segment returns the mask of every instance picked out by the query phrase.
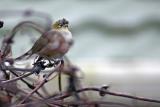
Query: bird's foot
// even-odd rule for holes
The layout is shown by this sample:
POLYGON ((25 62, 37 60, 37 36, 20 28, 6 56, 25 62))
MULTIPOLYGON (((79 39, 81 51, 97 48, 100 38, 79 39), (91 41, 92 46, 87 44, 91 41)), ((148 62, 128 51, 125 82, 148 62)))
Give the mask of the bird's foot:
POLYGON ((54 63, 50 62, 47 64, 47 68, 48 66, 49 68, 54 66, 54 63))

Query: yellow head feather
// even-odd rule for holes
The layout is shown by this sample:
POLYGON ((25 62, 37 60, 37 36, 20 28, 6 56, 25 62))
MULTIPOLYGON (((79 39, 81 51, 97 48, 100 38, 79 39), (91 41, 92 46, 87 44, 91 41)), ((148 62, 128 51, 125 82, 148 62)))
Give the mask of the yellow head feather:
POLYGON ((69 22, 64 18, 62 19, 61 19, 55 22, 52 26, 53 29, 59 29, 64 28, 68 28, 69 22))

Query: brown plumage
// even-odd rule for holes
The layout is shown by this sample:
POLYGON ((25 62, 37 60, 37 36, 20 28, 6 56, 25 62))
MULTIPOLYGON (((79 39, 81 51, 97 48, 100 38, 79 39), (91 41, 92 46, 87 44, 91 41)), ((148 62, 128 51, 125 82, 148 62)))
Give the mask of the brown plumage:
POLYGON ((34 54, 36 54, 40 56, 48 59, 51 58, 58 58, 63 57, 63 55, 67 53, 71 46, 73 42, 72 35, 70 31, 68 29, 68 21, 65 20, 67 19, 61 19, 63 20, 58 20, 58 21, 54 23, 53 27, 54 28, 47 32, 46 32, 43 34, 42 35, 35 43, 31 49, 23 55, 15 59, 15 60, 19 60, 24 58, 24 57, 28 58, 34 54))

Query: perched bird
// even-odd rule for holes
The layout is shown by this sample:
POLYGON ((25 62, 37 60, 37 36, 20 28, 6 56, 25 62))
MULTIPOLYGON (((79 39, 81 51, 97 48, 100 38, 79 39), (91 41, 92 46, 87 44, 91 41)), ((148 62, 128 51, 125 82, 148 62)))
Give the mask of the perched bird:
POLYGON ((66 19, 62 18, 64 19, 61 19, 57 21, 52 25, 52 29, 46 32, 38 39, 30 50, 21 56, 16 58, 15 60, 19 60, 25 58, 23 57, 28 58, 34 54, 36 54, 40 57, 42 57, 48 59, 53 59, 51 58, 55 59, 60 58, 64 56, 64 54, 66 54, 72 45, 73 43, 72 33, 70 32, 68 28, 69 23, 66 19))

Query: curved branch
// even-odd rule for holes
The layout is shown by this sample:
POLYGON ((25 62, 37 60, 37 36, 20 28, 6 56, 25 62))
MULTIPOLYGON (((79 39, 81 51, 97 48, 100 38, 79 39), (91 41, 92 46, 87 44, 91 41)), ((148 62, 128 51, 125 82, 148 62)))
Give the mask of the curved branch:
MULTIPOLYGON (((102 92, 109 95, 123 97, 132 99, 144 101, 149 102, 160 103, 160 100, 156 100, 148 98, 140 97, 138 97, 130 95, 120 93, 108 91, 109 90, 103 90, 99 88, 96 88, 93 87, 89 88, 85 88, 77 90, 74 92, 78 93, 86 91, 93 91, 102 92)), ((72 96, 72 93, 64 93, 64 95, 62 95, 62 94, 57 97, 53 98, 58 100, 62 99, 72 96)))
POLYGON ((10 39, 12 40, 15 35, 20 28, 21 30, 21 27, 27 25, 31 27, 37 31, 42 34, 43 33, 46 31, 44 30, 40 27, 38 26, 41 26, 36 23, 31 21, 24 21, 22 22, 21 22, 15 26, 12 30, 10 34, 10 39))
POLYGON ((22 28, 21 27, 25 26, 29 26, 37 31, 41 34, 45 32, 45 30, 44 30, 37 24, 31 21, 25 21, 21 22, 14 27, 10 33, 7 38, 4 38, 3 43, 1 48, 2 50, 2 56, 4 59, 7 55, 6 54, 10 53, 7 51, 12 51, 10 50, 11 48, 11 44, 13 43, 13 39, 18 30, 22 28))
POLYGON ((46 23, 45 22, 46 26, 45 24, 45 30, 49 30, 51 28, 52 20, 50 15, 46 13, 32 10, 33 9, 27 9, 23 10, 0 10, 0 17, 15 17, 19 16, 28 17, 36 17, 44 19, 46 23))
POLYGON ((65 107, 67 106, 63 106, 63 105, 72 106, 78 105, 79 106, 83 106, 87 105, 88 106, 95 105, 99 104, 97 105, 114 105, 122 107, 131 107, 129 105, 121 103, 116 102, 102 101, 84 101, 86 102, 82 101, 69 101, 71 102, 67 101, 69 102, 65 101, 61 102, 63 101, 51 101, 41 100, 37 100, 39 101, 29 102, 31 103, 22 104, 14 106, 15 107, 19 107, 31 105, 34 105, 38 103, 47 103, 56 105, 57 103, 57 105, 60 104, 61 104, 61 106, 59 107, 65 107))

